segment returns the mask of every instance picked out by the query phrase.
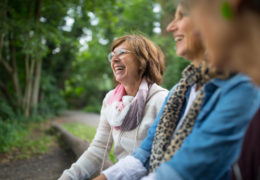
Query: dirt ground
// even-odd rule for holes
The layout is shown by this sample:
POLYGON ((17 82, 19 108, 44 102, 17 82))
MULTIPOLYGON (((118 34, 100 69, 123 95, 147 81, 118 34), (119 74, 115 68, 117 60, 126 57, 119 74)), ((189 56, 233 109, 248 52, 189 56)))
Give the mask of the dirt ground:
MULTIPOLYGON (((60 176, 64 169, 69 168, 72 163, 76 161, 76 156, 69 148, 65 148, 60 146, 57 144, 52 146, 51 151, 46 154, 33 157, 29 159, 0 163, 0 180, 56 180, 60 176)), ((72 121, 73 122, 82 122, 91 125, 95 127, 98 125, 99 117, 98 115, 73 111, 66 111, 62 116, 54 119, 56 122, 60 123, 72 121)))
POLYGON ((56 180, 60 176, 64 169, 69 168, 72 162, 73 163, 76 159, 76 157, 71 150, 62 148, 58 146, 53 146, 51 151, 49 153, 42 155, 37 156, 29 159, 23 160, 17 160, 17 161, 0 164, 0 180, 56 180))

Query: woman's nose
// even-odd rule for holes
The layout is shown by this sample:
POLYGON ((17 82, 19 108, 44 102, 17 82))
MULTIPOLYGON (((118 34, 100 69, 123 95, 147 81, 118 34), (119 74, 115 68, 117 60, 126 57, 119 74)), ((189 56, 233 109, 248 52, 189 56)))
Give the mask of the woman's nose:
POLYGON ((176 24, 175 20, 172 20, 168 25, 166 29, 168 33, 169 32, 174 32, 176 29, 176 24))
POLYGON ((112 63, 112 61, 116 62, 120 60, 119 56, 115 54, 112 58, 111 61, 112 63))

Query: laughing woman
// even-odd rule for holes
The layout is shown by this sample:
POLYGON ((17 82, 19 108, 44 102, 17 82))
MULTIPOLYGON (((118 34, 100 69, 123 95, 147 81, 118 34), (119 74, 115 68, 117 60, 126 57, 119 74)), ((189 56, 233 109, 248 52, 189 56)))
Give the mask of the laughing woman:
POLYGON ((126 35, 115 40, 111 46, 111 51, 108 56, 108 60, 111 66, 115 79, 118 84, 116 88, 107 93, 103 101, 101 112, 100 122, 95 137, 90 146, 72 166, 67 170, 65 170, 59 180, 76 179, 84 179, 89 178, 95 173, 103 169, 104 162, 107 158, 107 156, 114 142, 114 154, 117 160, 123 158, 132 153, 135 147, 139 146, 141 142, 147 134, 147 130, 154 121, 168 92, 167 90, 159 86, 165 68, 164 61, 164 56, 161 50, 152 42, 146 38, 140 35, 126 35))

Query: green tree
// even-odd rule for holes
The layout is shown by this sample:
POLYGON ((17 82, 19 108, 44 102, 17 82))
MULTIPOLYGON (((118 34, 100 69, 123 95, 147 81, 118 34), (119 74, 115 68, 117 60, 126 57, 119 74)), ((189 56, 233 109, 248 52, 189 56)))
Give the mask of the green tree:
MULTIPOLYGON (((0 94, 16 112, 23 112, 28 118, 33 110, 37 111, 39 102, 44 101, 41 98, 45 92, 43 90, 41 86, 43 82, 41 76, 45 71, 42 64, 46 62, 46 58, 51 56, 53 50, 59 46, 61 42, 66 43, 66 39, 72 39, 66 37, 66 33, 60 28, 65 25, 64 17, 66 17, 71 4, 77 4, 79 1, 69 1, 61 0, 57 1, 43 0, 28 1, 30 0, 18 1, 11 1, 5 0, 0 2, 1 15, 0 20, 0 60, 2 76, 0 78, 0 94)), ((72 41, 76 41, 75 37, 72 41)), ((48 66, 44 66, 48 70, 48 66)))
POLYGON ((90 110, 99 111, 102 100, 106 92, 114 87, 112 71, 107 60, 107 55, 111 42, 116 38, 123 35, 131 33, 142 33, 157 43, 165 53, 167 66, 163 86, 169 88, 177 82, 180 77, 180 73, 187 62, 176 56, 174 49, 174 44, 172 36, 165 31, 166 26, 173 16, 175 8, 173 4, 164 0, 134 0, 130 1, 120 0, 59 0, 55 1, 47 0, 37 0, 33 1, 27 0, 22 1, 8 0, 2 0, 0 3, 1 14, 0 19, 0 70, 2 75, 0 78, 0 99, 5 101, 15 112, 23 112, 28 118, 32 112, 44 112, 54 110, 63 105, 62 94, 73 108, 89 106, 90 110))

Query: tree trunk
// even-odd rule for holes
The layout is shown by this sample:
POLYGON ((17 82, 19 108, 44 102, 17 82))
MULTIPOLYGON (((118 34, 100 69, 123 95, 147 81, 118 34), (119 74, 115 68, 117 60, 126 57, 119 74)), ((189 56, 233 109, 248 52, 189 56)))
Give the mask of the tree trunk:
POLYGON ((16 61, 16 49, 14 43, 13 45, 13 40, 10 34, 9 39, 9 43, 11 56, 12 72, 12 77, 15 91, 18 104, 19 107, 22 107, 22 92, 20 86, 19 78, 18 73, 16 61))
POLYGON ((26 78, 25 83, 25 87, 23 99, 23 109, 25 113, 26 107, 27 99, 26 99, 28 95, 28 90, 29 74, 29 54, 26 54, 25 57, 25 61, 24 59, 25 63, 25 76, 26 78))
POLYGON ((33 83, 33 77, 35 66, 35 60, 33 59, 31 60, 31 64, 29 64, 29 58, 28 60, 28 64, 27 66, 28 70, 28 74, 26 78, 27 79, 27 83, 25 96, 25 113, 26 117, 29 117, 31 108, 32 91, 33 83))
POLYGON ((33 108, 37 108, 37 107, 39 96, 40 80, 41 76, 42 60, 40 60, 36 62, 36 71, 35 73, 34 84, 32 98, 32 106, 33 108))
MULTIPOLYGON (((35 76, 33 83, 32 96, 32 107, 36 110, 38 103, 39 95, 40 83, 41 73, 42 63, 42 59, 37 59, 36 63, 35 76)), ((36 0, 35 2, 34 17, 35 23, 38 23, 40 18, 41 10, 41 0, 36 0)), ((37 29, 36 30, 37 32, 37 29)))

